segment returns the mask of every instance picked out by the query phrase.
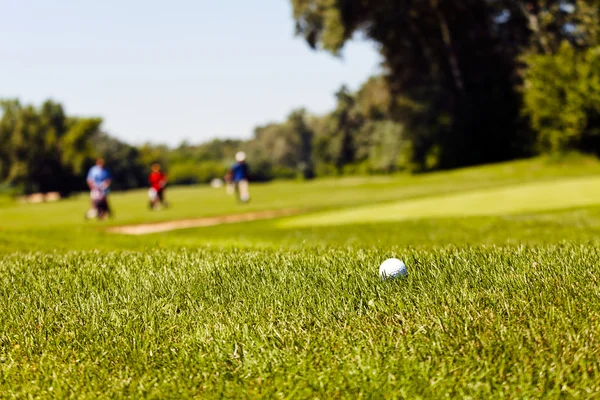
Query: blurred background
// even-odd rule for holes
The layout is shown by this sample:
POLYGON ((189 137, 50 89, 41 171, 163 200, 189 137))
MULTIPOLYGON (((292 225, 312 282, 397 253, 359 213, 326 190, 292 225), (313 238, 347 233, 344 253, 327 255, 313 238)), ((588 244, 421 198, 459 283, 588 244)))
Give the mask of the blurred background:
POLYGON ((600 150, 600 20, 599 1, 449 0, 411 1, 314 0, 220 1, 182 1, 170 5, 157 1, 51 2, 31 0, 0 2, 0 46, 3 54, 0 70, 0 195, 9 196, 56 192, 63 196, 86 189, 85 175, 97 156, 103 156, 113 175, 113 189, 122 190, 146 186, 151 162, 161 162, 174 185, 205 183, 224 176, 238 150, 246 151, 252 180, 307 179, 326 176, 388 174, 402 171, 415 173, 545 155, 556 156, 578 152, 597 155, 600 150))

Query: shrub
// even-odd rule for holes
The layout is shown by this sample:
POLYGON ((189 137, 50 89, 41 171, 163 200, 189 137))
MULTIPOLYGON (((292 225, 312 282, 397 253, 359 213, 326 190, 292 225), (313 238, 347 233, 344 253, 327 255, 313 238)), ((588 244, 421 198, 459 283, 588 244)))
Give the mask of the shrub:
POLYGON ((534 55, 527 58, 529 68, 525 76, 525 90, 524 94, 525 110, 531 121, 532 128, 537 132, 537 143, 541 152, 564 152, 570 150, 578 150, 600 153, 600 46, 578 51, 565 41, 555 55, 534 55))

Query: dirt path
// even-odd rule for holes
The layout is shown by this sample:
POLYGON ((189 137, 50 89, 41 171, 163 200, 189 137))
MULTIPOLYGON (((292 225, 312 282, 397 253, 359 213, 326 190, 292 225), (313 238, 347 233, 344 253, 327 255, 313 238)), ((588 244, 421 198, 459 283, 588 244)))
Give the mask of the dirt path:
POLYGON ((210 217, 154 223, 133 225, 113 227, 107 229, 108 232, 131 235, 141 235, 164 232, 180 229, 199 227, 213 226, 223 224, 251 221, 274 218, 299 214, 302 211, 298 209, 282 209, 280 210, 274 210, 253 212, 241 214, 226 215, 210 217))

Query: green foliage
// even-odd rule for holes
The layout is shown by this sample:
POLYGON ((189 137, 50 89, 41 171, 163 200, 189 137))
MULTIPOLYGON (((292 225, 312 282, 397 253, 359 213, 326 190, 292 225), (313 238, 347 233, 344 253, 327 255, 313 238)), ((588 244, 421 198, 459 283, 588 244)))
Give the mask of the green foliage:
POLYGON ((340 55, 345 43, 357 34, 376 43, 383 58, 384 74, 371 77, 354 93, 343 85, 335 94, 336 108, 322 115, 311 115, 304 109, 293 110, 284 120, 257 127, 250 140, 216 140, 199 144, 183 143, 175 148, 151 144, 135 147, 99 132, 101 120, 68 118, 60 105, 50 100, 37 109, 15 101, 2 101, 0 125, 0 182, 26 192, 56 190, 67 192, 86 188, 82 177, 96 155, 104 155, 115 178, 114 189, 127 189, 145 186, 150 163, 159 162, 171 176, 171 184, 203 183, 222 175, 238 150, 245 150, 254 181, 354 174, 387 173, 401 170, 424 171, 530 156, 538 152, 577 150, 600 152, 599 77, 600 14, 597 1, 521 0, 482 1, 478 0, 402 2, 350 0, 291 0, 297 31, 312 46, 340 55))
POLYGON ((168 171, 169 149, 166 145, 155 145, 148 143, 139 148, 140 156, 139 154, 141 165, 148 166, 154 163, 160 163, 164 171, 168 171))
POLYGON ((343 85, 336 94, 337 104, 336 109, 330 113, 322 116, 313 116, 306 122, 314 134, 312 149, 316 175, 323 176, 346 174, 385 173, 403 169, 398 158, 403 148, 409 144, 404 135, 402 125, 392 121, 389 113, 390 101, 390 94, 383 77, 371 77, 356 93, 352 93, 343 85))
POLYGON ((383 172, 389 173, 396 170, 400 167, 399 162, 399 156, 401 152, 403 144, 402 126, 392 121, 375 122, 365 127, 372 130, 371 136, 371 142, 369 150, 369 163, 372 171, 383 172))
POLYGON ((140 151, 135 147, 122 142, 115 138, 111 137, 105 133, 99 133, 91 139, 91 145, 96 155, 101 156, 105 159, 106 165, 110 171, 113 178, 111 186, 116 190, 120 190, 145 186, 147 183, 147 176, 149 172, 149 165, 142 165, 140 158, 140 151))
POLYGON ((600 43, 600 14, 598 0, 457 0, 406 1, 322 0, 291 0, 297 35, 303 36, 311 47, 340 55, 346 42, 357 36, 375 42, 383 59, 383 74, 371 77, 355 93, 342 85, 335 95, 336 107, 324 115, 310 115, 304 108, 293 110, 284 120, 256 127, 250 140, 214 140, 196 145, 186 142, 175 148, 148 143, 138 148, 99 132, 101 120, 69 118, 59 104, 49 100, 38 108, 22 105, 16 100, 0 102, 0 183, 25 192, 56 190, 67 192, 85 189, 83 176, 96 155, 103 155, 115 177, 114 189, 145 187, 150 164, 160 162, 174 184, 202 183, 221 176, 239 150, 246 151, 253 181, 266 181, 279 178, 304 180, 319 176, 388 173, 401 170, 418 172, 532 156, 537 152, 576 150, 600 152, 600 118, 598 108, 598 50, 600 43))
POLYGON ((61 146, 62 148, 62 162, 64 166, 69 168, 74 175, 80 176, 86 172, 85 169, 86 164, 95 154, 90 142, 93 136, 99 131, 102 120, 97 118, 95 119, 71 119, 68 123, 69 127, 63 138, 61 146))
MULTIPOLYGON (((531 133, 521 117, 523 97, 517 89, 521 83, 522 65, 517 61, 522 54, 554 54, 564 39, 581 50, 598 44, 600 20, 597 2, 588 0, 568 1, 551 0, 537 1, 514 0, 483 1, 479 0, 400 2, 350 0, 340 1, 318 0, 292 0, 297 34, 304 37, 312 48, 320 48, 338 55, 347 41, 357 34, 376 42, 384 61, 385 79, 373 78, 359 92, 359 110, 369 120, 390 118, 404 126, 403 140, 410 144, 410 169, 444 168, 487 162, 531 155, 533 151, 531 133), (372 105, 360 104, 369 97, 372 105)), ((330 141, 335 150, 344 154, 357 143, 347 139, 348 124, 337 125, 333 132, 343 137, 330 141)), ((333 161, 338 167, 345 162, 334 156, 333 161)), ((363 157, 361 149, 354 149, 363 157)))
POLYGON ((194 162, 187 161, 185 162, 175 163, 170 167, 169 174, 170 183, 175 185, 180 184, 188 184, 207 183, 216 178, 223 178, 228 168, 221 162, 214 161, 194 162))
MULTIPOLYGON (((250 164, 269 164, 273 167, 269 169, 273 178, 289 178, 300 175, 304 178, 313 178, 313 137, 314 133, 307 121, 307 113, 303 108, 291 112, 284 123, 272 123, 255 128, 255 137, 250 143, 250 164)), ((265 172, 265 167, 260 169, 265 172)))
POLYGON ((317 176, 323 177, 327 177, 334 176, 338 175, 338 171, 335 165, 330 163, 322 162, 317 162, 315 166, 315 171, 317 176))
POLYGON ((538 144, 543 151, 562 152, 575 149, 600 153, 600 46, 578 51, 565 41, 556 54, 546 55, 532 55, 527 58, 529 66, 526 74, 524 98, 526 112, 531 119, 532 126, 538 133, 538 144))
POLYGON ((73 183, 87 171, 83 171, 85 165, 89 164, 92 154, 89 142, 96 133, 101 123, 101 119, 71 119, 66 116, 61 105, 49 100, 38 109, 32 106, 23 106, 17 101, 0 101, 2 112, 0 123, 0 138, 3 144, 0 150, 0 182, 15 188, 20 188, 24 193, 56 191, 67 193, 76 188, 73 183))
POLYGON ((521 12, 515 12, 508 25, 499 23, 496 17, 499 13, 515 6, 512 1, 484 2, 478 0, 403 2, 366 2, 359 0, 351 0, 340 2, 321 0, 292 0, 298 33, 306 38, 311 47, 321 47, 336 54, 356 31, 378 43, 384 60, 387 83, 392 98, 386 101, 392 117, 406 128, 406 138, 412 142, 414 162, 425 166, 427 157, 434 147, 441 151, 435 167, 450 167, 504 159, 520 155, 521 149, 513 145, 518 117, 519 98, 514 90, 516 65, 514 59, 528 43, 526 21, 521 12), (446 120, 440 120, 439 115, 447 115, 446 120))

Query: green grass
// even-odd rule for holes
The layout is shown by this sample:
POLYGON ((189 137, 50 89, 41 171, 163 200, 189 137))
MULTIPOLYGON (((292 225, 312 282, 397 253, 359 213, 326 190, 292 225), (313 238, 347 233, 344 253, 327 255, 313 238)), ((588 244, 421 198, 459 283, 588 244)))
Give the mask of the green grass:
POLYGON ((547 182, 523 184, 498 188, 478 190, 455 194, 429 197, 383 204, 368 205, 349 209, 324 212, 285 220, 281 226, 295 227, 360 224, 366 222, 378 222, 401 221, 412 219, 501 215, 520 214, 600 205, 600 176, 582 178, 569 178, 547 182))
POLYGON ((221 191, 205 188, 175 188, 169 193, 175 207, 159 214, 145 210, 144 191, 114 195, 117 218, 107 224, 80 220, 88 201, 83 197, 52 204, 10 206, 0 210, 0 397, 5 398, 362 398, 597 398, 600 394, 600 286, 598 280, 600 253, 600 203, 597 199, 600 168, 596 162, 586 159, 558 165, 535 160, 412 177, 403 176, 322 180, 305 184, 291 182, 252 186, 253 202, 247 207, 239 207, 221 191), (311 213, 300 217, 190 229, 136 237, 104 233, 104 226, 276 208, 299 208, 311 213), (382 282, 376 273, 380 262, 393 255, 404 260, 410 273, 407 278, 382 282))
MULTIPOLYGON (((166 194, 175 207, 164 212, 154 213, 147 210, 147 197, 146 190, 112 194, 111 201, 116 211, 116 218, 102 225, 116 225, 181 219, 205 216, 228 214, 240 212, 289 208, 303 208, 311 211, 333 209, 400 200, 413 199, 490 188, 497 188, 531 182, 551 182, 559 178, 594 176, 600 175, 600 163, 592 159, 584 158, 566 164, 552 163, 544 159, 513 162, 418 176, 399 175, 395 176, 325 179, 307 183, 293 182, 253 185, 252 190, 253 201, 242 209, 221 189, 213 189, 206 186, 196 187, 170 188, 166 194)), ((56 229, 69 229, 78 228, 94 232, 97 224, 83 224, 82 217, 89 204, 87 193, 58 203, 22 205, 0 208, 0 229, 7 231, 37 230, 41 227, 56 229)))
POLYGON ((14 205, 14 200, 11 196, 2 194, 0 192, 0 208, 14 205))
POLYGON ((127 396, 164 398, 199 397, 309 397, 408 396, 534 397, 598 393, 600 368, 600 302, 597 277, 598 251, 575 244, 537 249, 517 247, 473 247, 419 250, 391 249, 386 252, 374 249, 309 251, 158 251, 150 253, 108 253, 24 254, 6 258, 2 264, 2 303, 4 318, 1 336, 3 392, 12 394, 87 398, 127 396), (409 278, 399 281, 381 282, 374 273, 379 261, 390 255, 401 255, 410 268, 409 278))

